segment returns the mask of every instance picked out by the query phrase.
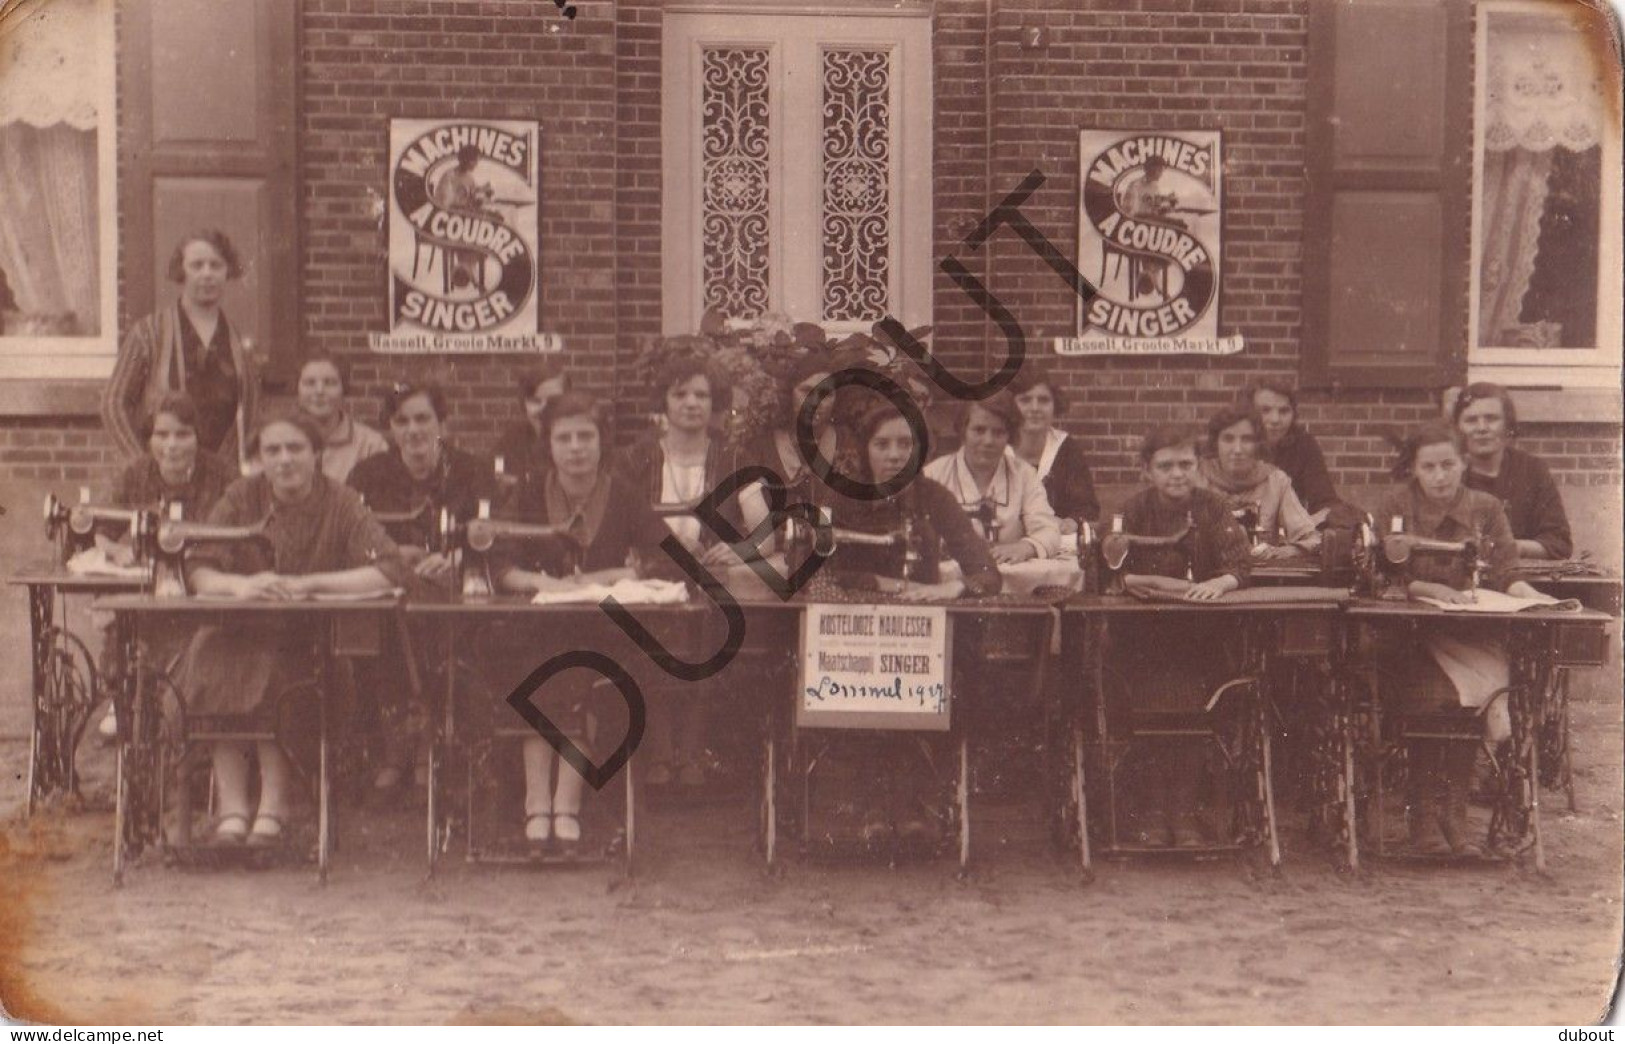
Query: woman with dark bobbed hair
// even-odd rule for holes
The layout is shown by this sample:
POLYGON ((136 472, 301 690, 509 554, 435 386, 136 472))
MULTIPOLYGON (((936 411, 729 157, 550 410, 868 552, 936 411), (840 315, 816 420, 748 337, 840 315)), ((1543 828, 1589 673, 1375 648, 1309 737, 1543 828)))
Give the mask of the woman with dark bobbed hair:
MULTIPOLYGON (((571 540, 502 548, 492 561, 496 584, 504 591, 527 594, 572 588, 676 571, 658 547, 669 533, 640 491, 609 466, 607 447, 610 441, 601 403, 585 393, 567 392, 551 400, 540 416, 540 436, 549 453, 547 466, 526 478, 501 513, 505 519, 567 528, 571 540)), ((525 780, 524 833, 527 841, 538 843, 554 840, 568 847, 580 841, 583 776, 539 736, 527 736, 523 745, 525 780)), ((589 687, 578 678, 552 680, 542 699, 552 701, 549 712, 579 747, 589 749, 594 727, 589 687)), ((506 671, 514 682, 536 667, 536 660, 521 655, 506 671)))
POLYGON ((979 523, 996 561, 1003 565, 1056 557, 1061 552, 1061 533, 1056 515, 1035 469, 1006 451, 1023 420, 1010 392, 1003 390, 983 400, 964 404, 959 415, 958 433, 962 444, 956 452, 936 459, 924 468, 924 475, 945 487, 979 523))
POLYGON ((136 322, 122 344, 115 369, 103 396, 102 417, 109 433, 126 458, 143 453, 140 427, 162 397, 170 391, 186 391, 196 403, 198 447, 246 470, 244 436, 254 422, 259 389, 258 372, 249 350, 221 309, 226 282, 242 277, 243 269, 233 242, 220 230, 205 228, 181 238, 169 260, 168 277, 181 288, 176 302, 136 322))
POLYGON ((1260 448, 1262 459, 1281 469, 1291 481, 1293 491, 1311 514, 1317 516, 1317 523, 1325 518, 1321 513, 1337 504, 1339 500, 1318 441, 1299 425, 1296 390, 1289 381, 1273 377, 1261 377, 1249 383, 1241 398, 1242 404, 1258 414, 1262 425, 1263 444, 1260 448))
POLYGON ((1009 452, 1036 469, 1064 532, 1075 531, 1078 519, 1095 521, 1100 510, 1089 465, 1081 443, 1056 426, 1056 419, 1066 412, 1066 400, 1048 369, 1039 364, 1027 363, 1008 386, 1022 417, 1019 431, 1011 443, 1009 452))
MULTIPOLYGON (((212 508, 208 523, 238 527, 265 522, 266 547, 254 542, 200 546, 189 554, 187 568, 191 585, 199 596, 243 600, 290 600, 321 594, 350 595, 378 594, 405 582, 409 572, 380 524, 354 491, 328 478, 318 468, 322 434, 310 418, 296 413, 263 421, 248 444, 260 467, 258 474, 236 481, 212 508)), ((182 677, 189 714, 247 716, 263 726, 275 720, 281 695, 310 676, 311 624, 285 615, 269 620, 203 627, 192 640, 182 677)), ((213 836, 216 843, 272 845, 282 842, 291 793, 291 765, 278 742, 257 742, 260 783, 257 805, 251 801, 249 742, 224 739, 214 745, 214 766, 218 818, 213 836)))
POLYGON ((1516 434, 1517 418, 1513 399, 1506 389, 1493 383, 1472 383, 1462 390, 1451 409, 1451 417, 1464 443, 1468 466, 1464 481, 1468 488, 1495 495, 1504 505, 1520 557, 1528 559, 1565 559, 1573 553, 1572 534, 1560 493, 1544 461, 1511 445, 1516 434))
POLYGON ((540 365, 526 368, 516 375, 515 382, 525 417, 510 426, 499 439, 495 452, 500 462, 502 475, 514 483, 520 482, 548 467, 549 452, 541 437, 541 416, 549 401, 571 389, 570 380, 561 363, 546 358, 540 365))

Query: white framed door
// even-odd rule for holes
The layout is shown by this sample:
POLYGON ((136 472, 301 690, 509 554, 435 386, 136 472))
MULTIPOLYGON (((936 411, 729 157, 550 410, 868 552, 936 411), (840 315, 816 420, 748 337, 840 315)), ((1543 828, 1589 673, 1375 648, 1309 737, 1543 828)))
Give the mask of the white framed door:
POLYGON ((753 318, 773 311, 838 332, 865 329, 888 314, 913 327, 931 322, 931 89, 930 18, 917 11, 885 16, 708 11, 667 13, 664 18, 662 148, 663 333, 694 333, 707 307, 717 307, 729 318, 753 318))

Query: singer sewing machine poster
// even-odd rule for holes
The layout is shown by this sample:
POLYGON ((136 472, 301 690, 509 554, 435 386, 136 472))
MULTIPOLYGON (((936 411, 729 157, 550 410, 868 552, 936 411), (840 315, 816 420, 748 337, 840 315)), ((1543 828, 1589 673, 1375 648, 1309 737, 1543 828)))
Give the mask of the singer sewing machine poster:
POLYGON ((1234 354, 1243 348, 1240 336, 1218 337, 1222 226, 1221 182, 1223 177, 1219 131, 1145 132, 1084 130, 1080 132, 1079 270, 1098 292, 1079 306, 1076 336, 1055 339, 1054 350, 1061 355, 1120 354, 1234 354))
POLYGON ((388 195, 390 332, 370 335, 372 351, 389 353, 555 352, 563 349, 559 337, 542 331, 539 271, 540 125, 529 121, 392 119, 388 195))
POLYGON ((800 684, 796 706, 796 724, 801 727, 945 731, 949 728, 951 648, 950 618, 943 606, 828 604, 807 604, 802 618, 800 684))

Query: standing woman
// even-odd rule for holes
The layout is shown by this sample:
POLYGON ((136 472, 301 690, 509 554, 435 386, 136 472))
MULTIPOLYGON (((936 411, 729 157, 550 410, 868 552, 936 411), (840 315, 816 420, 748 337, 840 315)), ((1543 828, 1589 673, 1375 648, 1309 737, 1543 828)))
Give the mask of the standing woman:
POLYGON ((1231 511, 1250 509, 1257 515, 1257 528, 1265 541, 1252 546, 1253 558, 1265 559, 1287 557, 1299 551, 1310 552, 1319 548, 1321 537, 1309 513, 1297 497, 1290 479, 1282 470, 1258 459, 1262 422, 1249 408, 1239 406, 1223 408, 1210 420, 1207 431, 1210 456, 1202 459, 1196 475, 1197 484, 1221 495, 1231 511))
POLYGON ((1527 559, 1566 559, 1574 552, 1569 521, 1558 489, 1544 461, 1510 444, 1516 433, 1516 410, 1507 389, 1491 383, 1473 383, 1462 391, 1452 408, 1452 418, 1465 443, 1468 468, 1464 481, 1467 487, 1490 494, 1503 502, 1520 557, 1527 559))
POLYGON ((1010 451, 1036 470, 1064 533, 1076 532, 1078 520, 1096 520, 1100 509, 1087 459, 1080 442, 1055 426, 1056 418, 1065 412, 1066 404, 1048 370, 1039 364, 1027 364, 1008 386, 1023 419, 1010 451))
MULTIPOLYGON (((599 402, 584 393, 568 392, 550 401, 541 418, 542 436, 549 448, 549 466, 523 483, 501 515, 525 523, 567 527, 575 547, 562 542, 505 547, 493 564, 496 586, 505 591, 524 593, 574 588, 586 583, 611 583, 636 576, 666 557, 658 548, 669 532, 638 490, 607 466, 605 424, 599 402)), ((580 809, 584 778, 540 736, 524 738, 526 840, 572 844, 581 840, 580 809), (556 786, 549 784, 554 763, 558 765, 556 786)), ((587 695, 578 687, 561 680, 548 685, 568 693, 568 705, 555 720, 574 721, 566 731, 583 752, 590 751, 593 727, 590 712, 581 710, 587 695)), ((517 664, 516 678, 534 668, 534 661, 517 664)))
POLYGON ((169 260, 168 277, 182 287, 176 302, 135 323, 125 340, 102 402, 103 422, 123 455, 133 457, 144 451, 139 435, 143 422, 166 392, 186 391, 196 403, 198 444, 204 452, 220 454, 228 463, 246 470, 245 435, 255 420, 259 387, 258 372, 249 351, 221 307, 226 282, 240 277, 243 270, 234 245, 222 231, 207 228, 182 238, 169 260))
POLYGON ((502 461, 502 474, 516 484, 540 473, 548 465, 549 451, 541 436, 541 416, 549 401, 570 390, 570 382, 561 364, 549 359, 540 366, 523 370, 515 378, 525 418, 511 426, 501 435, 495 453, 502 461))
MULTIPOLYGON (((1466 486, 1464 480, 1468 465, 1459 430, 1445 423, 1433 422, 1413 433, 1404 444, 1394 474, 1404 482, 1388 492, 1377 515, 1380 532, 1390 532, 1393 519, 1401 519, 1405 533, 1443 541, 1482 540, 1480 555, 1490 563, 1482 584, 1518 597, 1540 597, 1526 582, 1510 580, 1519 550, 1500 500, 1466 486)), ((1494 745, 1511 734, 1506 702, 1491 703, 1492 698, 1510 682, 1509 662, 1502 641, 1451 633, 1445 623, 1427 630, 1417 651, 1382 658, 1405 675, 1401 690, 1410 709, 1426 711, 1441 707, 1469 707, 1484 713, 1485 740, 1494 745)), ((1475 854, 1476 846, 1467 839, 1466 802, 1477 746, 1433 740, 1411 740, 1408 748, 1410 829, 1411 844, 1422 852, 1441 849, 1440 840, 1455 854, 1475 854)), ((1465 565, 1456 558, 1412 555, 1406 597, 1464 604, 1473 601, 1465 565)))
POLYGON ((1021 416, 1013 398, 1005 389, 984 400, 966 404, 959 415, 960 450, 926 464, 922 474, 947 488, 966 512, 978 521, 984 537, 990 542, 993 558, 1000 564, 1014 564, 1033 559, 1057 557, 1061 550, 1060 527, 1037 472, 1032 466, 1006 453, 1013 434, 1021 428, 1021 416))
POLYGON ((348 388, 348 374, 337 359, 324 353, 309 356, 300 367, 297 385, 297 404, 299 411, 312 420, 323 436, 324 444, 320 464, 324 474, 336 482, 344 483, 356 464, 389 448, 387 440, 377 431, 353 418, 346 406, 345 398, 348 388))
MULTIPOLYGON (((407 572, 392 543, 355 492, 321 475, 317 462, 322 437, 310 420, 296 414, 263 422, 248 443, 261 471, 232 485, 207 517, 210 524, 242 526, 265 522, 269 551, 257 543, 199 546, 188 558, 190 586, 199 596, 251 600, 288 600, 319 594, 379 594, 404 581, 407 572)), ((313 634, 307 625, 284 616, 271 620, 203 627, 193 638, 182 677, 188 711, 200 715, 250 715, 262 725, 276 720, 278 698, 290 687, 310 679, 313 634)), ((281 746, 269 740, 257 742, 260 784, 257 808, 250 802, 249 742, 216 742, 213 755, 218 814, 214 837, 218 843, 278 844, 287 821, 291 767, 281 746)))
POLYGON ((1298 409, 1295 388, 1287 381, 1272 376, 1254 380, 1244 391, 1243 404, 1259 415, 1263 428, 1264 444, 1261 449, 1261 457, 1286 473, 1298 498, 1319 524, 1326 518, 1325 512, 1340 502, 1317 440, 1298 424, 1298 409))

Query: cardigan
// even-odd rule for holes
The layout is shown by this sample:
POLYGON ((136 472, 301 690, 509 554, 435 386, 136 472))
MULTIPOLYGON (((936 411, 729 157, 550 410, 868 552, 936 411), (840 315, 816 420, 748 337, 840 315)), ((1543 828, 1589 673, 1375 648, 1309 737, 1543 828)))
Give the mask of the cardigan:
POLYGON ((1514 538, 1538 541, 1553 559, 1566 559, 1574 553, 1572 535, 1560 493, 1546 465, 1537 457, 1513 447, 1505 449, 1500 472, 1492 477, 1472 471, 1470 461, 1464 482, 1468 488, 1485 492, 1501 500, 1514 538))
MULTIPOLYGON (((1037 470, 1055 514, 1060 518, 1095 521, 1098 517, 1100 508, 1087 458, 1080 441, 1059 429, 1051 428, 1047 434, 1045 445, 1037 470)), ((1008 455, 1020 459, 1013 446, 1007 449, 1008 455)))
MULTIPOLYGON (((1123 506, 1124 532, 1134 535, 1160 537, 1177 534, 1189 517, 1195 529, 1194 548, 1189 566, 1192 579, 1199 583, 1227 574, 1233 575, 1243 587, 1250 576, 1250 552, 1245 534, 1219 495, 1208 489, 1192 488, 1189 499, 1179 502, 1169 502, 1153 487, 1134 494, 1123 506)), ((1181 549, 1134 546, 1130 552, 1125 571, 1132 574, 1183 577, 1187 563, 1181 549)))
MULTIPOLYGON (((106 429, 125 456, 134 457, 146 451, 137 432, 166 392, 188 390, 182 343, 184 318, 178 301, 136 322, 121 346, 114 371, 103 394, 101 412, 106 429)), ((226 433, 220 446, 203 448, 219 452, 231 465, 241 462, 247 431, 252 427, 258 406, 259 374, 253 357, 222 313, 220 319, 229 339, 231 362, 238 385, 236 412, 237 424, 226 433)))

